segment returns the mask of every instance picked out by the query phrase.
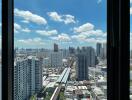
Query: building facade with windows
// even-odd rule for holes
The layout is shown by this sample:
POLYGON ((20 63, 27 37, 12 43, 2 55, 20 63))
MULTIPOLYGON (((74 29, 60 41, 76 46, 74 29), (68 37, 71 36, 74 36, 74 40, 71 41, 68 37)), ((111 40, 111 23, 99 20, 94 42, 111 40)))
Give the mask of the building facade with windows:
POLYGON ((18 58, 15 60, 14 71, 14 100, 29 100, 30 96, 34 94, 35 93, 39 92, 42 87, 42 67, 40 61, 40 60, 35 57, 31 56, 24 58, 18 58))
POLYGON ((51 66, 54 67, 62 67, 62 66, 63 52, 61 51, 57 51, 59 52, 52 52, 51 55, 51 66))
POLYGON ((87 60, 88 62, 88 57, 87 52, 83 49, 79 51, 78 52, 76 55, 76 60, 77 64, 76 69, 76 77, 78 81, 88 80, 88 64, 87 60))
POLYGON ((96 46, 96 54, 99 58, 101 55, 102 44, 101 43, 97 43, 96 46))

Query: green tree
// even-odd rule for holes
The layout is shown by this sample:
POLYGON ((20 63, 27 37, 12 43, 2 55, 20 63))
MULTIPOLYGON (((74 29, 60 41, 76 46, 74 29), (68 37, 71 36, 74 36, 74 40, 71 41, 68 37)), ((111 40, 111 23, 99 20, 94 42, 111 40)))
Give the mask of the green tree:
POLYGON ((64 92, 60 92, 59 96, 59 100, 65 100, 64 92))

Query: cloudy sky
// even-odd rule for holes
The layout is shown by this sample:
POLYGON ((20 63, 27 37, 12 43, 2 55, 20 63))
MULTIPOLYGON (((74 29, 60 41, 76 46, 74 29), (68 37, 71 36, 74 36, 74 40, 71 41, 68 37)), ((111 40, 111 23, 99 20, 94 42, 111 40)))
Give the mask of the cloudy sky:
POLYGON ((54 43, 58 43, 60 48, 66 48, 70 46, 95 46, 96 42, 105 42, 106 40, 106 0, 14 0, 14 17, 15 21, 14 26, 15 26, 14 30, 15 34, 15 45, 16 47, 25 48, 52 48, 53 44, 54 43))
MULTIPOLYGON (((14 22, 15 30, 14 28, 15 33, 14 42, 15 40, 15 45, 16 47, 25 48, 52 48, 53 44, 54 43, 58 43, 61 49, 62 48, 66 48, 70 46, 93 46, 95 47, 96 42, 105 42, 106 40, 106 0, 38 0, 14 0, 14 14, 15 24, 14 22)), ((132 23, 132 0, 130 0, 130 14, 131 22, 129 23, 132 23)), ((131 45, 132 43, 132 27, 130 27, 130 35, 131 45)), ((1 21, 1 17, 0 15, 0 19, 1 21)), ((0 37, 0 41, 1 43, 1 39, 0 37)), ((131 48, 132 50, 132 45, 131 46, 131 48)), ((1 7, 1 2, 0 5, 1 7)), ((1 14, 1 9, 0 12, 1 14)))

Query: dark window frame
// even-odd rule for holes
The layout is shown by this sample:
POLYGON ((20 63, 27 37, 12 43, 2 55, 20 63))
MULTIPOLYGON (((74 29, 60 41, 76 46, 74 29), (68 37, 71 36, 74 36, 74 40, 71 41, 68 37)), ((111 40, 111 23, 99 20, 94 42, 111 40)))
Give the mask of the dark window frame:
MULTIPOLYGON (((130 46, 129 48, 130 42, 130 13, 130 1, 128 0, 107 0, 107 62, 108 66, 107 71, 108 75, 107 84, 108 82, 107 95, 108 100, 129 100, 129 78, 130 80, 129 71, 129 54, 130 46)), ((13 22, 14 22, 13 14, 14 4, 13 0, 2 0, 2 100, 13 100, 13 78, 14 58, 14 53, 13 55, 14 49, 14 26, 13 22)))
POLYGON ((129 60, 130 52, 130 0, 108 0, 107 9, 107 56, 107 63, 108 69, 107 67, 108 78, 108 82, 107 87, 108 85, 107 91, 108 89, 107 94, 108 100, 129 100, 129 78, 130 80, 129 72, 130 64, 129 60))

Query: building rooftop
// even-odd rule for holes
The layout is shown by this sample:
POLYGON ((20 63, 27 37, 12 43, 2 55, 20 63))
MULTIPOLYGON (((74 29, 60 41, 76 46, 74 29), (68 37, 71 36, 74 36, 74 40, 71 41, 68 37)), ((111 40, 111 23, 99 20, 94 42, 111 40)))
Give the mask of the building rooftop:
POLYGON ((39 59, 35 56, 30 56, 26 57, 29 59, 33 59, 37 60, 39 59))
POLYGON ((56 82, 50 82, 46 87, 46 88, 53 87, 54 87, 54 86, 56 82))
POLYGON ((85 90, 87 90, 87 87, 85 86, 78 86, 78 89, 85 90))
POLYGON ((102 92, 101 88, 97 87, 96 86, 93 90, 96 95, 98 96, 101 95, 99 96, 104 95, 103 90, 102 92))
POLYGON ((75 90, 75 94, 78 95, 82 95, 83 93, 80 89, 76 89, 78 90, 75 90))

